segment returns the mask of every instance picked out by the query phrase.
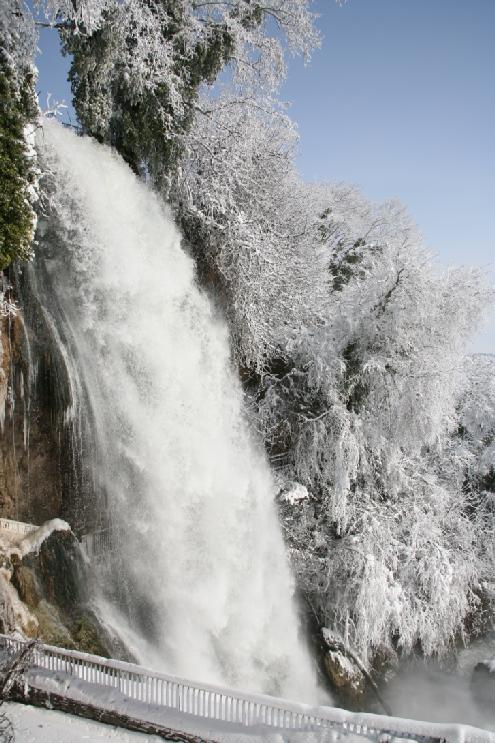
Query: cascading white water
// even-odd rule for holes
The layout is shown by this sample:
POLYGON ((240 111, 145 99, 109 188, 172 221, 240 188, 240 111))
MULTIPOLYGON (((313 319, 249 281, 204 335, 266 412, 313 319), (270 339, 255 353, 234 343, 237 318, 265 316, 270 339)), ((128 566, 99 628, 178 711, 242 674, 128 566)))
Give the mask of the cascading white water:
MULTIPOLYGON (((64 335, 70 338, 72 363, 86 390, 87 415, 93 418, 95 478, 105 493, 112 524, 118 528, 121 575, 114 578, 126 589, 127 608, 100 604, 108 622, 119 622, 119 631, 132 643, 140 661, 182 676, 315 701, 318 694, 310 657, 298 635, 298 624, 293 599, 293 586, 278 525, 270 474, 262 453, 250 438, 243 415, 241 390, 230 365, 227 331, 195 284, 192 260, 182 251, 178 232, 162 203, 113 152, 91 140, 77 137, 50 119, 44 123, 39 145, 54 176, 52 215, 41 229, 38 263, 48 285, 37 289, 54 325, 64 324, 64 335)), ((81 383, 72 383, 73 394, 80 394, 81 383)))

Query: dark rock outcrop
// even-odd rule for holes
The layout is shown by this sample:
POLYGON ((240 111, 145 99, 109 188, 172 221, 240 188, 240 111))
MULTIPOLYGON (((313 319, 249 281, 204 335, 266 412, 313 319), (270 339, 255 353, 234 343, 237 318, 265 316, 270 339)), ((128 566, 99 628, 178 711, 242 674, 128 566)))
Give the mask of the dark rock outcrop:
POLYGON ((71 531, 54 531, 40 547, 37 553, 27 555, 22 561, 15 564, 12 577, 12 585, 17 591, 20 599, 37 620, 38 626, 32 629, 31 636, 40 637, 45 643, 72 649, 77 649, 100 655, 111 655, 113 650, 110 639, 93 612, 89 607, 89 586, 91 582, 88 565, 77 539, 71 531))
POLYGON ((0 441, 0 515, 5 518, 40 523, 60 515, 62 495, 59 454, 51 425, 53 421, 53 409, 49 394, 38 395, 42 387, 49 385, 48 372, 49 358, 45 357, 37 361, 37 375, 33 371, 29 335, 22 315, 19 311, 15 316, 1 318, 0 340, 2 348, 0 375, 0 414, 4 418, 0 441))

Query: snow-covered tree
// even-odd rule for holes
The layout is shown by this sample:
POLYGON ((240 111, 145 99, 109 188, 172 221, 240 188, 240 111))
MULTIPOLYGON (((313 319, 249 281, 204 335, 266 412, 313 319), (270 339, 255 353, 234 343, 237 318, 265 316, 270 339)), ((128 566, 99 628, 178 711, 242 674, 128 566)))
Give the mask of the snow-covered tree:
POLYGON ((293 506, 283 506, 284 521, 301 587, 322 620, 337 630, 367 659, 388 646, 408 652, 419 646, 425 654, 441 653, 463 632, 463 624, 479 601, 475 588, 483 572, 481 555, 474 547, 485 527, 470 511, 471 502, 463 487, 466 455, 451 442, 458 425, 457 403, 463 386, 463 348, 491 294, 478 273, 470 271, 451 271, 439 276, 402 209, 392 203, 376 210, 351 189, 317 187, 317 201, 325 191, 328 205, 320 214, 319 238, 328 253, 328 305, 314 325, 289 338, 284 353, 285 362, 264 376, 258 395, 260 418, 272 456, 286 463, 288 479, 303 483, 313 497, 293 506))
POLYGON ((300 586, 321 620, 336 629, 370 662, 379 649, 394 648, 407 652, 419 647, 427 654, 444 652, 461 633, 480 601, 477 586, 485 568, 477 544, 488 531, 463 487, 467 453, 451 442, 458 426, 457 402, 464 385, 464 346, 491 294, 476 271, 452 271, 440 276, 402 205, 393 202, 376 208, 351 187, 303 184, 292 165, 297 136, 285 117, 271 108, 258 109, 232 97, 200 102, 201 114, 185 139, 185 155, 174 192, 185 233, 193 238, 195 253, 231 322, 236 355, 242 366, 257 413, 253 422, 261 431, 272 461, 285 463, 287 480, 302 482, 312 497, 283 505, 283 521, 300 586))
POLYGON ((243 101, 231 96, 223 96, 213 101, 201 99, 198 106, 200 114, 184 141, 185 155, 171 191, 171 198, 184 230, 193 247, 204 283, 214 286, 230 322, 235 356, 242 366, 260 370, 291 332, 297 332, 305 322, 310 323, 318 302, 317 293, 324 294, 324 264, 308 252, 315 250, 304 241, 304 221, 308 219, 305 188, 295 170, 293 160, 297 136, 293 124, 284 113, 268 105, 253 106, 251 101, 243 101))
POLYGON ((201 85, 213 83, 221 69, 228 65, 233 88, 245 96, 262 90, 268 93, 276 88, 284 74, 283 38, 291 52, 307 55, 319 41, 309 9, 310 0, 278 0, 268 5, 245 0, 202 2, 195 0, 99 0, 86 0, 76 3, 47 0, 47 14, 60 29, 66 51, 74 56, 70 74, 76 111, 86 132, 102 141, 113 144, 135 169, 150 173, 158 184, 164 185, 180 154, 180 139, 194 120, 196 99, 201 85))

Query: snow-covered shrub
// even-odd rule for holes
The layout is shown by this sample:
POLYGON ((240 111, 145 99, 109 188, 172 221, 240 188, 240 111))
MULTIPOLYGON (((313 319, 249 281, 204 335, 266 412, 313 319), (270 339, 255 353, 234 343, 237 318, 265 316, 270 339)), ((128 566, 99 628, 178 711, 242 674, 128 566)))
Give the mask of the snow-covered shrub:
POLYGON ((213 102, 202 101, 202 112, 185 140, 186 154, 171 195, 185 232, 191 242, 204 282, 213 287, 230 322, 234 353, 241 365, 260 370, 291 333, 296 334, 303 325, 312 323, 319 296, 324 294, 324 264, 310 257, 311 248, 304 240, 306 213, 306 192, 294 168, 293 159, 297 136, 292 123, 285 115, 269 106, 257 108, 247 102, 228 97, 222 97, 213 102))
POLYGON ((478 602, 476 587, 484 572, 484 558, 476 545, 487 540, 487 525, 463 485, 468 453, 453 440, 459 425, 458 401, 465 384, 464 347, 491 294, 478 273, 458 270, 439 275, 404 212, 394 204, 375 209, 361 201, 356 193, 327 189, 328 209, 322 213, 320 235, 329 256, 328 303, 320 306, 314 324, 289 337, 283 350, 284 360, 263 376, 258 393, 259 421, 274 458, 284 455, 289 476, 304 484, 314 497, 284 512, 286 530, 301 588, 325 624, 336 627, 365 659, 385 645, 408 652, 418 647, 426 654, 443 653, 463 631, 463 623, 478 602))

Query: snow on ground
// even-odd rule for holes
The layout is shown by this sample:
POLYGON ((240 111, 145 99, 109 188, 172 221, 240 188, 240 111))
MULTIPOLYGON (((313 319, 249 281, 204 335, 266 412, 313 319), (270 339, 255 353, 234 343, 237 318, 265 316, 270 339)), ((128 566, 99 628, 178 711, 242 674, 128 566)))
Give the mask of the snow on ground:
POLYGON ((89 743, 112 740, 121 743, 162 743, 162 739, 155 736, 149 736, 138 733, 132 733, 119 728, 82 719, 60 712, 39 709, 31 706, 13 703, 4 703, 2 710, 9 718, 13 725, 15 733, 15 743, 80 743, 89 743))
MULTIPOLYGON (((124 743, 158 743, 164 739, 157 736, 131 732, 124 729, 80 718, 64 713, 16 703, 4 703, 2 710, 9 718, 15 730, 15 743, 90 743, 109 740, 124 743)), ((333 730, 291 732, 285 730, 249 729, 239 732, 239 727, 196 718, 196 723, 184 725, 192 732, 209 740, 219 743, 363 743, 368 739, 362 735, 333 730)), ((473 729, 466 727, 460 730, 459 742, 482 740, 472 735, 473 729)), ((394 743, 410 743, 410 740, 393 737, 394 743)), ((177 714, 169 722, 175 724, 179 722, 177 714)), ((169 741, 175 741, 172 736, 169 741)))
MULTIPOLYGON (((12 722, 15 733, 15 743, 90 743, 109 740, 121 743, 162 743, 163 739, 157 736, 131 732, 124 729, 80 718, 61 712, 36 708, 32 706, 13 703, 5 703, 2 708, 12 722)), ((225 724, 223 730, 216 729, 205 721, 201 721, 204 725, 204 729, 196 731, 198 735, 203 735, 221 743, 334 743, 342 739, 347 743, 361 743, 364 739, 351 734, 340 737, 333 730, 320 733, 291 733, 287 731, 246 731, 241 734, 232 728, 229 732, 225 724)))

